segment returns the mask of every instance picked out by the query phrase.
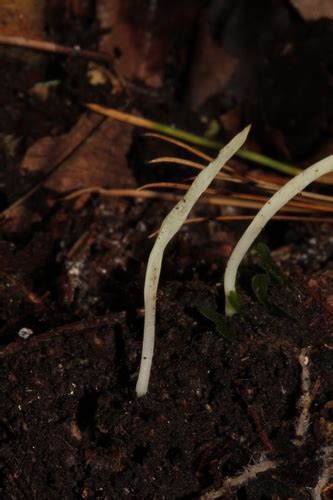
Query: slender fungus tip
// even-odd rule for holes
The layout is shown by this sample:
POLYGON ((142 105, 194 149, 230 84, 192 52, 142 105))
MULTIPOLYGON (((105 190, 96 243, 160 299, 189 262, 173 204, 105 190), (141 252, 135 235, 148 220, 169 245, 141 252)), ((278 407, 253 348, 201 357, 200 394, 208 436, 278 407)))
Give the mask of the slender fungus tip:
POLYGON ((245 143, 247 139, 249 134, 252 127, 252 124, 248 124, 236 137, 238 141, 245 143))

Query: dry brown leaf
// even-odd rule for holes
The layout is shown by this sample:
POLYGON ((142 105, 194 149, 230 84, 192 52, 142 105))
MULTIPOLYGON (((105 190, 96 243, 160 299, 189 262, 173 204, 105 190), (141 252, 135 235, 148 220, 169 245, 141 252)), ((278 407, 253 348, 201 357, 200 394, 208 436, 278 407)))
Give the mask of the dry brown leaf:
POLYGON ((290 0, 290 3, 295 7, 302 17, 306 20, 317 20, 321 18, 328 18, 333 19, 333 0, 290 0))
POLYGON ((22 161, 20 168, 24 175, 34 174, 38 172, 46 174, 62 162, 75 148, 79 147, 82 142, 91 135, 98 126, 103 122, 103 118, 93 113, 86 113, 81 116, 78 121, 69 133, 53 137, 45 137, 35 142, 27 151, 22 161))
POLYGON ((127 156, 131 143, 131 138, 132 126, 109 120, 105 120, 89 139, 67 160, 63 164, 45 183, 45 187, 59 193, 64 193, 72 190, 85 188, 91 186, 101 186, 109 188, 113 187, 124 187, 126 188, 135 187, 135 181, 127 163, 127 156))
POLYGON ((25 175, 39 173, 45 176, 51 174, 44 184, 48 188, 60 193, 75 189, 98 185, 106 187, 120 186, 125 187, 134 187, 134 180, 127 166, 126 157, 131 141, 131 126, 110 120, 106 120, 94 113, 87 113, 82 115, 71 131, 58 137, 48 137, 40 139, 30 147, 22 161, 21 170, 25 175))
MULTIPOLYGON (((31 189, 9 207, 2 214, 2 230, 10 235, 29 231, 30 226, 39 215, 26 208, 26 202, 30 197, 43 188, 59 193, 95 186, 99 186, 107 188, 124 187, 131 188, 135 187, 135 181, 127 164, 126 156, 130 148, 132 127, 126 124, 105 119, 94 113, 84 113, 69 133, 56 137, 47 137, 39 140, 30 147, 22 161, 21 168, 23 175, 29 174, 38 179, 31 189)), ((52 197, 47 200, 50 205, 54 202, 54 198, 52 197)))

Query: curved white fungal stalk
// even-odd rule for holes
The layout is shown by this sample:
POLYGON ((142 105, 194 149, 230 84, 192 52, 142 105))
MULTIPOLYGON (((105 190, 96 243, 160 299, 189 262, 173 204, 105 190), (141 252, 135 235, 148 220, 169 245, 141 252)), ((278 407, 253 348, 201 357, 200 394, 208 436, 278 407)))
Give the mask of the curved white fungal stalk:
POLYGON ((157 238, 150 254, 147 266, 144 290, 145 315, 143 345, 140 369, 136 389, 137 397, 143 396, 147 393, 153 357, 155 336, 156 300, 159 279, 164 250, 169 242, 182 226, 192 208, 200 196, 205 191, 226 162, 230 159, 245 142, 251 126, 248 126, 228 143, 220 152, 216 159, 212 162, 203 170, 199 173, 184 196, 167 215, 162 224, 157 238))
POLYGON ((227 316, 231 316, 236 312, 229 300, 229 294, 236 291, 236 277, 239 266, 244 256, 248 250, 267 223, 276 213, 281 208, 295 196, 320 177, 328 173, 333 171, 333 156, 329 156, 306 169, 286 183, 282 188, 273 195, 259 211, 240 239, 233 251, 228 261, 224 277, 225 305, 225 312, 227 316))

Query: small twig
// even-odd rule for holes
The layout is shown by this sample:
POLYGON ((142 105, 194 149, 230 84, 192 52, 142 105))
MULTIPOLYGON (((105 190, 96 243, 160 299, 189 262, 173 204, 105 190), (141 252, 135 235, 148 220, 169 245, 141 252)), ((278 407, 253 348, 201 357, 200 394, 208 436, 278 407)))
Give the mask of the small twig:
POLYGON ((181 141, 175 139, 171 137, 160 134, 158 133, 148 132, 144 134, 144 136, 154 138, 156 138, 168 143, 175 145, 201 158, 207 162, 211 162, 214 158, 211 156, 206 154, 200 150, 189 145, 181 141))
POLYGON ((109 189, 96 186, 91 187, 83 188, 68 194, 63 197, 62 200, 71 200, 87 194, 92 194, 96 193, 102 196, 111 197, 125 197, 141 199, 152 199, 156 198, 165 200, 170 201, 177 201, 182 197, 169 193, 160 193, 153 191, 148 190, 130 189, 109 189))
POLYGON ((272 444, 265 429, 264 428, 260 418, 256 409, 254 405, 251 405, 249 409, 250 411, 250 415, 251 415, 254 422, 260 438, 266 450, 270 453, 274 452, 274 449, 272 444))
POLYGON ((82 249, 86 247, 89 241, 91 234, 89 230, 85 230, 79 237, 68 251, 67 254, 67 259, 71 260, 75 258, 75 257, 82 249))
MULTIPOLYGON (((86 103, 86 107, 91 110, 114 119, 156 132, 164 134, 198 146, 207 147, 212 149, 219 150, 223 147, 223 143, 182 130, 164 123, 156 122, 152 120, 125 113, 112 108, 108 108, 94 103, 86 103)), ((272 169, 294 176, 301 172, 299 168, 282 162, 256 152, 242 148, 236 154, 241 158, 272 169)))
MULTIPOLYGON (((254 175, 248 171, 241 174, 236 171, 234 167, 226 165, 225 169, 228 173, 221 173, 215 178, 234 183, 248 185, 255 184, 256 188, 263 190, 270 193, 275 193, 283 184, 283 179, 276 176, 262 174, 262 177, 266 178, 270 177, 270 182, 262 181, 261 178, 254 175)), ((301 191, 294 199, 293 203, 297 203, 301 206, 318 211, 329 212, 333 212, 333 196, 326 195, 305 191, 301 191), (312 200, 312 203, 307 202, 308 199, 312 200)), ((175 157, 159 157, 150 161, 149 164, 163 164, 167 163, 178 164, 200 170, 201 170, 205 167, 200 163, 191 161, 175 157)), ((257 199, 267 200, 267 195, 263 196, 256 194, 252 195, 248 194, 239 194, 238 197, 246 197, 249 199, 251 196, 257 199)))
MULTIPOLYGON (((183 159, 185 158, 171 157, 160 157, 149 161, 149 165, 150 164, 169 163, 178 164, 185 166, 191 167, 198 170, 202 170, 204 169, 206 165, 201 164, 197 162, 192 162, 194 161, 183 159)), ((233 175, 237 175, 237 171, 236 173, 233 168, 228 165, 225 165, 225 171, 228 172, 233 175)), ((215 178, 223 178, 226 176, 222 175, 223 176, 220 175, 215 178)))
MULTIPOLYGON (((212 221, 229 222, 237 222, 252 221, 255 215, 222 215, 224 216, 211 217, 200 217, 190 218, 185 221, 184 225, 200 223, 204 223, 212 221)), ((282 221, 315 222, 324 222, 333 223, 333 218, 318 217, 295 215, 296 216, 288 215, 277 215, 272 218, 273 221, 282 221)), ((159 233, 159 229, 149 235, 149 238, 155 237, 159 233)))
MULTIPOLYGON (((155 188, 170 188, 175 189, 182 190, 186 191, 190 186, 191 185, 183 183, 167 182, 154 182, 152 183, 146 184, 141 186, 137 188, 139 190, 138 191, 155 188)), ((208 188, 205 192, 205 194, 217 194, 217 190, 212 188, 208 188)))
MULTIPOLYGON (((119 198, 156 199, 170 201, 179 201, 182 197, 172 193, 166 193, 141 189, 109 189, 96 186, 83 188, 66 195, 61 199, 66 201, 73 200, 81 196, 94 193, 112 198, 119 198)), ((251 209, 261 208, 262 204, 257 202, 241 200, 234 197, 222 196, 211 196, 203 195, 199 202, 208 205, 235 207, 251 209)), ((333 222, 333 217, 314 217, 310 215, 305 216, 301 215, 276 215, 271 219, 279 221, 294 221, 317 222, 333 222)), ((225 221, 238 221, 253 220, 254 215, 221 215, 211 220, 225 221)), ((299 212, 295 207, 283 208, 288 212, 299 212)), ((198 222, 210 220, 204 217, 198 220, 198 222)))
POLYGON ((64 55, 72 57, 77 57, 111 64, 110 56, 106 53, 82 49, 79 47, 70 47, 47 41, 44 40, 30 39, 24 37, 14 36, 10 36, 0 35, 0 45, 9 46, 19 48, 51 53, 60 55, 64 55))

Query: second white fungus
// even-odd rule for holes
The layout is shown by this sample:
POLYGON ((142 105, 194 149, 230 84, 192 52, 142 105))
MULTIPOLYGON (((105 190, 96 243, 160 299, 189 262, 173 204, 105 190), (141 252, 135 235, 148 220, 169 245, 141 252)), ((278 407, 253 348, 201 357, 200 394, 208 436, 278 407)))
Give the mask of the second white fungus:
POLYGON ((259 211, 244 233, 235 247, 228 261, 224 278, 225 304, 225 312, 227 316, 231 316, 236 312, 229 300, 230 293, 236 291, 236 279, 238 268, 244 256, 257 237, 271 218, 286 204, 295 196, 306 188, 310 184, 322 176, 333 171, 333 156, 330 156, 309 167, 290 180, 273 195, 264 205, 259 211))

